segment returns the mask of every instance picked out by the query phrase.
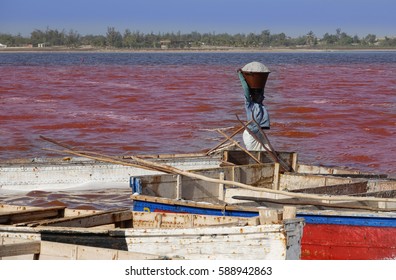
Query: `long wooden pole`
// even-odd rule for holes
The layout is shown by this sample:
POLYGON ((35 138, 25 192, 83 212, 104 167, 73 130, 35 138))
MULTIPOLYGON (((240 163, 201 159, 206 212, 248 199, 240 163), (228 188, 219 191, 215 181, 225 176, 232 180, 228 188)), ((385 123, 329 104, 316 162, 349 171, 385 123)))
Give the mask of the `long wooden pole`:
POLYGON ((51 143, 55 144, 55 145, 63 147, 69 150, 73 150, 75 148, 71 146, 64 143, 62 143, 53 139, 40 135, 39 137, 43 140, 44 140, 51 143))
POLYGON ((243 123, 239 118, 237 114, 236 116, 238 120, 244 127, 253 138, 262 145, 264 149, 270 156, 273 160, 274 162, 279 163, 279 161, 276 155, 272 153, 272 151, 265 146, 260 140, 257 136, 257 135, 252 132, 248 127, 248 126, 243 123))
MULTIPOLYGON (((322 200, 337 201, 364 201, 387 202, 396 202, 396 199, 390 198, 357 197, 345 196, 333 196, 319 195, 300 193, 292 193, 285 191, 276 190, 264 188, 260 188, 234 181, 225 180, 212 178, 202 175, 179 169, 175 167, 171 166, 148 161, 132 156, 130 157, 142 166, 167 173, 177 174, 192 178, 198 179, 209 182, 231 186, 235 186, 255 191, 277 194, 298 198, 306 198, 322 200)), ((136 167, 136 164, 117 159, 106 155, 102 155, 95 153, 97 155, 89 155, 89 152, 81 152, 69 150, 64 150, 46 149, 54 152, 71 154, 104 162, 136 167)))
MULTIPOLYGON (((289 166, 280 158, 278 156, 275 150, 269 140, 269 139, 264 131, 255 119, 252 112, 252 119, 256 125, 258 127, 259 131, 264 138, 268 145, 268 146, 272 153, 277 159, 280 165, 287 171, 289 171, 294 172, 293 168, 289 166)), ((261 144, 264 146, 264 143, 261 144)))
MULTIPOLYGON (((206 154, 207 155, 208 155, 219 148, 219 147, 224 144, 229 140, 227 139, 225 140, 224 140, 215 147, 209 150, 206 154)), ((233 133, 228 137, 232 138, 233 137, 242 131, 242 130, 246 127, 242 126, 240 127, 233 133)), ((246 125, 247 125, 252 122, 252 121, 253 120, 249 121, 246 125)))
MULTIPOLYGON (((105 158, 102 158, 103 155, 99 153, 86 151, 76 151, 72 146, 62 143, 58 141, 44 136, 40 136, 41 139, 49 142, 61 147, 66 148, 68 152, 64 151, 63 152, 92 159, 95 160, 106 162, 110 162, 111 163, 110 159, 114 160, 116 162, 120 159, 113 157, 109 156, 105 156, 105 158)), ((131 162, 128 162, 129 166, 134 167, 140 168, 153 171, 154 170, 158 171, 158 169, 155 169, 149 166, 145 166, 140 164, 136 164, 131 162)), ((54 152, 59 153, 60 153, 60 151, 55 149, 45 148, 43 149, 46 150, 54 152)), ((130 156, 129 158, 133 159, 137 157, 130 156)), ((162 172, 166 172, 169 170, 166 170, 162 172)), ((122 161, 125 162, 127 161, 122 161)))
POLYGON ((231 138, 223 132, 222 131, 218 129, 218 130, 216 131, 222 135, 227 138, 227 140, 231 141, 232 142, 236 145, 243 151, 247 154, 254 160, 258 163, 260 164, 261 162, 252 154, 240 145, 238 142, 231 138))
MULTIPOLYGON (((85 151, 67 150, 60 150, 48 148, 42 149, 45 150, 61 154, 64 153, 73 155, 83 157, 97 161, 110 163, 139 168, 154 171, 159 171, 167 173, 176 174, 172 169, 172 166, 165 165, 159 166, 155 166, 153 162, 149 162, 153 165, 152 166, 148 166, 142 163, 136 163, 123 160, 113 157, 94 152, 85 151)), ((135 160, 136 157, 130 156, 131 159, 135 160)))

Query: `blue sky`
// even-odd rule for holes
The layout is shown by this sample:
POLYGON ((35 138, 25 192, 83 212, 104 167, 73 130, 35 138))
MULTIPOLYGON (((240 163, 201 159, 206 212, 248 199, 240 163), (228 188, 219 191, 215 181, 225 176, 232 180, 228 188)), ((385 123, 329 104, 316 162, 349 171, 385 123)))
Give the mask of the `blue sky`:
POLYGON ((272 34, 284 32, 288 36, 296 37, 312 31, 320 38, 325 33, 335 34, 338 28, 350 35, 366 36, 368 34, 374 34, 378 36, 396 36, 396 0, 237 0, 198 0, 194 1, 182 0, 31 0, 0 0, 0 33, 28 36, 36 29, 43 30, 47 28, 69 31, 73 30, 83 34, 105 35, 108 27, 114 27, 122 33, 127 29, 148 33, 178 32, 185 33, 196 31, 202 33, 209 32, 234 34, 239 33, 258 33, 268 29, 272 34))

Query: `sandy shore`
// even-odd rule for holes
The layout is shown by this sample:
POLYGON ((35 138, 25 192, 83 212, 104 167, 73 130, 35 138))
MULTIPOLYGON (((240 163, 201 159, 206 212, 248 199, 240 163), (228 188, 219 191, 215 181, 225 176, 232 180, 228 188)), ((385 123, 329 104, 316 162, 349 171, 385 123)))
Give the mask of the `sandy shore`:
POLYGON ((57 47, 35 48, 29 48, 9 47, 7 48, 1 48, 0 53, 21 52, 87 52, 120 53, 194 53, 204 53, 223 52, 236 53, 241 52, 245 53, 249 52, 256 53, 261 52, 265 53, 270 52, 328 52, 351 51, 357 52, 372 51, 396 51, 396 48, 392 49, 376 48, 360 48, 362 49, 354 48, 305 48, 244 48, 222 47, 200 48, 178 49, 127 49, 105 48, 71 48, 57 47))

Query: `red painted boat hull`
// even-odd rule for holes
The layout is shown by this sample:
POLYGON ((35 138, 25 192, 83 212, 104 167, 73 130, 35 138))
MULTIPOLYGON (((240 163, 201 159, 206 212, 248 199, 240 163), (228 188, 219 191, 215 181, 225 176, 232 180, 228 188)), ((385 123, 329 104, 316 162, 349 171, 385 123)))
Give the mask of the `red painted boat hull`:
MULTIPOLYGON (((396 259, 396 216, 392 214, 367 213, 346 213, 330 214, 326 212, 319 211, 314 213, 308 212, 303 212, 297 213, 297 217, 304 218, 305 222, 301 244, 301 259, 310 260, 371 260, 396 259)), ((254 212, 240 210, 227 210, 225 211, 204 206, 186 206, 184 205, 145 201, 135 199, 133 203, 133 211, 191 213, 195 214, 216 215, 247 217, 257 216, 258 212, 254 212)))
POLYGON ((382 227, 360 226, 325 224, 306 224, 303 231, 301 259, 310 260, 371 260, 396 259, 396 227, 382 227))

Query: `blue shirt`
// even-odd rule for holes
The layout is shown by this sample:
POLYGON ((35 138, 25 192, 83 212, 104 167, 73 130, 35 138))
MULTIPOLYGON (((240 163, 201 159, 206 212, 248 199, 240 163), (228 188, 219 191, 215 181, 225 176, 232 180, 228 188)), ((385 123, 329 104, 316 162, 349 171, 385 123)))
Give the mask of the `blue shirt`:
MULTIPOLYGON (((270 128, 270 120, 269 115, 264 105, 257 103, 253 102, 250 96, 249 87, 243 76, 241 72, 237 72, 242 85, 243 91, 244 89, 245 104, 245 108, 247 116, 247 121, 248 121, 252 120, 252 116, 254 116, 254 118, 260 126, 260 127, 265 128, 270 128)), ((254 133, 258 133, 259 130, 257 126, 254 122, 253 122, 248 125, 248 128, 254 133)))

